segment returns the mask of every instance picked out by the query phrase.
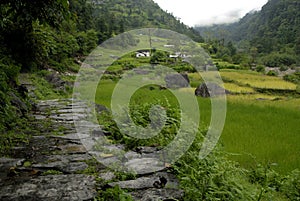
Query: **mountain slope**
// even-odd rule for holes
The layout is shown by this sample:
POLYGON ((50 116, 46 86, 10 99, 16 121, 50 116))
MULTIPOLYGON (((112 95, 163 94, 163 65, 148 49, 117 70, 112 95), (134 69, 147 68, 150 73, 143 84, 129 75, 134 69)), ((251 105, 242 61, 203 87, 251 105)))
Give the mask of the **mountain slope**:
POLYGON ((238 22, 233 24, 225 25, 217 25, 210 27, 197 27, 196 29, 201 33, 207 37, 224 38, 228 40, 232 40, 238 42, 245 40, 251 41, 252 46, 257 47, 259 52, 268 53, 274 51, 283 50, 287 48, 289 49, 290 53, 300 54, 300 48, 300 1, 294 0, 270 0, 267 4, 263 6, 261 11, 249 13, 238 22))
POLYGON ((96 19, 95 24, 98 30, 103 33, 107 35, 115 34, 123 32, 127 30, 135 29, 140 28, 151 27, 169 29, 187 35, 193 39, 199 42, 203 40, 199 33, 195 30, 187 26, 174 17, 173 15, 164 11, 152 0, 104 0, 100 1, 94 0, 93 2, 96 8, 95 15, 96 19))

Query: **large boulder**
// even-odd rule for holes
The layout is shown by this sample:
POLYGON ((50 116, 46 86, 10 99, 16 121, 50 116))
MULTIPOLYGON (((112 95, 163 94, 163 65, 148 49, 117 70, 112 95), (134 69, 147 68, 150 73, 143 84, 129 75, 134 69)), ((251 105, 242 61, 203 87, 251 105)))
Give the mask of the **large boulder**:
POLYGON ((14 105, 21 113, 21 114, 25 115, 29 109, 28 105, 18 96, 13 92, 8 92, 9 97, 10 95, 12 105, 14 105))
POLYGON ((212 97, 227 94, 230 92, 228 91, 217 84, 215 83, 207 82, 209 83, 203 83, 196 88, 195 93, 196 96, 207 97, 212 97))
POLYGON ((63 91, 66 91, 66 87, 69 86, 71 86, 71 83, 63 80, 62 78, 61 80, 60 74, 57 72, 53 72, 45 76, 45 78, 55 89, 63 91))
POLYGON ((183 74, 179 74, 177 73, 175 74, 170 74, 166 75, 165 80, 167 89, 168 88, 181 88, 188 87, 190 82, 187 74, 181 73, 183 74))

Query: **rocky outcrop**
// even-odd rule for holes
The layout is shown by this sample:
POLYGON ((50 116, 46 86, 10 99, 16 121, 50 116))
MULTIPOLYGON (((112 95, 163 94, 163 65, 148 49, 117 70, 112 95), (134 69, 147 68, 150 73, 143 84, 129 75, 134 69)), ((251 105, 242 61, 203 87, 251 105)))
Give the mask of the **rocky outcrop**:
POLYGON ((183 74, 178 74, 179 73, 175 74, 170 74, 166 75, 165 79, 166 85, 167 88, 171 88, 172 89, 188 87, 190 82, 187 74, 181 73, 183 74))
POLYGON ((209 83, 203 83, 196 88, 195 93, 196 96, 207 97, 213 97, 222 95, 229 94, 229 91, 221 87, 217 84, 216 83, 212 83, 208 82, 209 83))

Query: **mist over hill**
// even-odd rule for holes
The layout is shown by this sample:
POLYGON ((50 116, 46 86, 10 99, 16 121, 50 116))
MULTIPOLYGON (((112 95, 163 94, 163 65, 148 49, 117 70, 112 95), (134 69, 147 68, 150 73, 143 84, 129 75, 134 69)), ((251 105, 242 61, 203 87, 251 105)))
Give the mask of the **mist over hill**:
POLYGON ((233 41, 237 47, 250 53, 250 49, 254 50, 259 54, 286 54, 293 57, 292 63, 299 63, 300 47, 300 2, 295 0, 269 0, 262 8, 261 10, 248 13, 236 23, 228 24, 215 25, 203 27, 195 27, 205 39, 206 41, 215 40, 233 41))

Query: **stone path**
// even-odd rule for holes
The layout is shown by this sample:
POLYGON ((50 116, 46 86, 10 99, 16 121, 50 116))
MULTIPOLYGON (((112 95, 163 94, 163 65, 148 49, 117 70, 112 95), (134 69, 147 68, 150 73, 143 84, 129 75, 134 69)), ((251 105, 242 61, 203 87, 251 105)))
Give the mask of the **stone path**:
POLYGON ((37 105, 36 111, 32 112, 35 119, 32 126, 38 130, 39 135, 34 135, 27 144, 18 147, 14 147, 10 154, 15 158, 0 158, 0 200, 93 200, 97 196, 97 192, 117 185, 123 189, 127 189, 135 200, 177 200, 182 198, 183 192, 179 189, 177 180, 175 176, 168 172, 167 167, 154 156, 160 151, 153 147, 142 147, 137 151, 125 151, 124 146, 109 143, 105 136, 110 134, 105 132, 97 125, 86 120, 90 111, 86 104, 82 102, 74 102, 70 99, 64 100, 56 100, 40 101, 37 105), (106 166, 116 162, 119 161, 122 163, 121 167, 136 174, 135 179, 119 181, 115 170, 106 166), (93 169, 93 176, 89 175, 89 169, 93 169))

